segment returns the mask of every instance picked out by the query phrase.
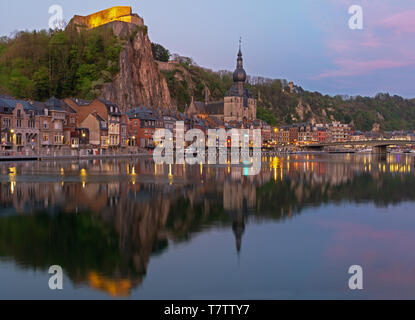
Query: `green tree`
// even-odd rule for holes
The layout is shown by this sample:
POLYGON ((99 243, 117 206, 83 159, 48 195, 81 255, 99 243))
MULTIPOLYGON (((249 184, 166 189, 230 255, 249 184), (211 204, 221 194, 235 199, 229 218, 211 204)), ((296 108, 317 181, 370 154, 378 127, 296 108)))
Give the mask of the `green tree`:
POLYGON ((44 100, 48 98, 50 94, 50 84, 49 73, 49 69, 43 66, 38 69, 39 70, 34 73, 33 77, 33 81, 35 85, 36 95, 36 99, 39 100, 44 100))
POLYGON ((153 43, 151 44, 153 56, 154 60, 164 62, 168 62, 171 56, 171 55, 168 49, 164 48, 162 45, 155 43, 153 43))

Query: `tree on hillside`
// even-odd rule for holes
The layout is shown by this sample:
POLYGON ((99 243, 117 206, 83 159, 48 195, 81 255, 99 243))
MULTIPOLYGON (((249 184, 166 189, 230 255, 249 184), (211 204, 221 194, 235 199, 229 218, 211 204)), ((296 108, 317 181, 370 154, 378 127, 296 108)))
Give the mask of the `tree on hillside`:
POLYGON ((170 58, 171 55, 168 49, 164 48, 162 45, 155 43, 153 43, 151 44, 153 56, 154 60, 164 62, 168 62, 170 58))

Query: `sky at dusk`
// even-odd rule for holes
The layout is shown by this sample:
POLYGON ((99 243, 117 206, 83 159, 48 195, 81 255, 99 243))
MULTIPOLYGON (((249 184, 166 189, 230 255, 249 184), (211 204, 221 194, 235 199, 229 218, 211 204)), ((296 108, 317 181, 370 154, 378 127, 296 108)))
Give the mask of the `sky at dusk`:
POLYGON ((235 68, 239 37, 242 36, 245 68, 249 75, 291 80, 305 89, 330 94, 367 95, 372 96, 379 92, 387 92, 408 97, 415 97, 415 0, 292 0, 288 1, 266 0, 211 0, 207 1, 191 0, 126 0, 111 1, 107 0, 36 0, 1 0, 0 5, 0 35, 9 36, 16 30, 47 29, 50 16, 49 7, 54 4, 62 6, 64 18, 68 23, 74 14, 85 15, 116 5, 130 5, 135 13, 143 17, 148 26, 151 41, 162 44, 172 52, 191 57, 200 65, 215 70, 231 70, 235 68), (349 8, 352 4, 363 7, 363 30, 353 30, 349 28, 349 8))

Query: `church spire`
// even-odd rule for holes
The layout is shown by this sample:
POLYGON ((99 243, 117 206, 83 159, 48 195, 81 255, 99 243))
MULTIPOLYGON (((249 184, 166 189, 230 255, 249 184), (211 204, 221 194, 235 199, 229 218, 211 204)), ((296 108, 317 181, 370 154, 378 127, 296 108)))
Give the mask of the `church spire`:
MULTIPOLYGON (((241 84, 246 82, 247 76, 245 71, 243 67, 243 62, 241 46, 242 46, 242 38, 240 38, 239 43, 239 49, 237 61, 237 66, 235 71, 233 77, 235 83, 239 83, 241 84)), ((241 91, 243 91, 243 88, 241 88, 241 91)))
POLYGON ((240 37, 239 44, 239 49, 237 63, 237 68, 243 68, 243 64, 242 51, 241 47, 242 45, 242 37, 240 37))

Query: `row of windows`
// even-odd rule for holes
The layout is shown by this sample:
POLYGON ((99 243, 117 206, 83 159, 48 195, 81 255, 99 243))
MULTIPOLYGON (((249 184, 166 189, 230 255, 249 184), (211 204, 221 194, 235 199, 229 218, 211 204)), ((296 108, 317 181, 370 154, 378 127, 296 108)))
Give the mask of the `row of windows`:
MULTIPOLYGON (((2 124, 3 128, 9 128, 11 125, 11 119, 9 118, 3 118, 3 120, 2 124)), ((35 128, 35 120, 29 120, 27 121, 28 125, 28 128, 35 128)), ((16 127, 21 128, 24 120, 18 119, 16 121, 16 127)))
POLYGON ((140 121, 140 127, 151 127, 164 128, 164 124, 162 121, 148 120, 134 120, 132 124, 131 123, 131 128, 132 126, 137 127, 138 125, 138 121, 140 121))
MULTIPOLYGON (((60 144, 64 142, 64 136, 56 135, 54 137, 54 143, 56 144, 60 144)), ((48 134, 44 134, 43 136, 43 140, 44 142, 48 142, 49 140, 49 136, 48 134)))
MULTIPOLYGON (((3 118, 3 123, 2 121, 3 128, 9 128, 11 125, 11 119, 9 118, 3 118)), ((28 120, 27 123, 27 127, 30 128, 34 128, 36 127, 36 123, 35 120, 28 120)), ((63 127, 61 122, 55 122, 54 124, 54 128, 57 130, 62 130, 63 127)), ((22 128, 23 126, 23 120, 19 119, 17 119, 16 122, 16 127, 18 128, 22 128)), ((43 128, 46 129, 48 129, 49 125, 47 121, 46 120, 43 124, 43 128)))

